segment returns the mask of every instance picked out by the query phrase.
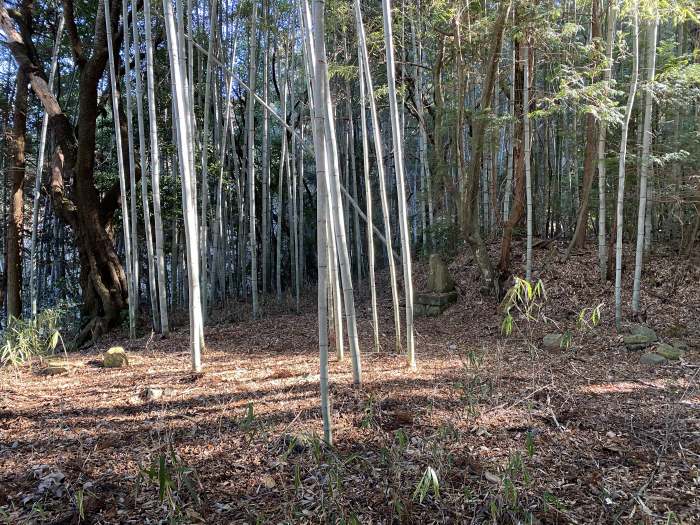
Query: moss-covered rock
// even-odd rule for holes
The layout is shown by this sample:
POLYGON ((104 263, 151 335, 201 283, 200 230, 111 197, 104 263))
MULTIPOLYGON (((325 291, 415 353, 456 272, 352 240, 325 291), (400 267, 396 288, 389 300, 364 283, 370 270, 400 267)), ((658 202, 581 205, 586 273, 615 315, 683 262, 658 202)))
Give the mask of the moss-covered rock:
POLYGON ((129 365, 128 357, 123 347, 112 347, 105 352, 103 356, 103 366, 106 368, 121 368, 129 365))
POLYGON ((630 334, 637 336, 642 336, 649 340, 653 342, 657 341, 658 339, 656 332, 648 326, 641 324, 635 324, 630 327, 630 334))
POLYGON ((623 341, 628 350, 641 350, 650 346, 657 341, 656 336, 652 337, 644 334, 627 334, 623 336, 623 341))
POLYGON ((683 352, 679 349, 670 345, 665 343, 661 343, 656 347, 655 352, 660 355, 669 360, 679 360, 683 352))
POLYGON ((49 361, 46 366, 46 367, 42 369, 42 373, 49 376, 69 374, 71 368, 68 362, 62 361, 49 361))
POLYGON ((685 342, 680 340, 676 340, 672 342, 672 346, 678 351, 682 354, 687 352, 688 350, 688 344, 685 342))
POLYGON ((439 254, 431 254, 429 261, 429 272, 428 287, 432 292, 441 293, 445 293, 453 291, 455 287, 455 283, 446 265, 439 254))
POLYGON ((669 361, 665 357, 657 353, 653 352, 649 352, 644 354, 640 358, 640 363, 647 365, 654 366, 661 365, 666 363, 669 361))

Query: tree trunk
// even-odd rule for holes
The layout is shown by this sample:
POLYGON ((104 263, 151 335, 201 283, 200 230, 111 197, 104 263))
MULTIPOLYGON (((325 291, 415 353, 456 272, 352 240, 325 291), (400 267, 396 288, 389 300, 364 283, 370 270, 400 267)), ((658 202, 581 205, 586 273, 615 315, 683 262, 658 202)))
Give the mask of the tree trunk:
MULTIPOLYGON (((375 352, 380 350, 379 335, 379 326, 377 306, 377 296, 375 272, 375 255, 373 233, 373 205, 370 175, 368 134, 366 116, 366 93, 364 73, 364 69, 360 66, 359 70, 361 135, 363 156, 363 168, 365 191, 367 226, 367 247, 369 274, 369 283, 371 298, 372 322, 375 352)), ((361 52, 358 44, 358 63, 362 63, 361 52)))
MULTIPOLYGON (((121 313, 127 304, 127 283, 125 274, 114 246, 112 219, 121 202, 120 183, 114 184, 100 199, 94 179, 96 122, 98 115, 98 87, 107 63, 108 56, 104 9, 98 9, 95 27, 94 50, 89 58, 85 55, 76 30, 72 11, 66 12, 66 27, 72 42, 73 53, 80 72, 77 127, 77 137, 68 118, 49 89, 40 65, 34 62, 23 38, 15 29, 12 21, 5 8, 0 4, 0 28, 6 36, 9 49, 20 67, 27 68, 30 85, 49 116, 49 128, 57 147, 52 163, 50 190, 54 210, 61 219, 72 228, 79 254, 80 278, 83 300, 81 308, 82 328, 74 341, 77 346, 94 339, 121 323, 121 313), (72 196, 65 194, 65 180, 72 181, 72 196)), ((119 8, 112 6, 110 19, 113 31, 119 20, 119 8)))
MULTIPOLYGON (((513 230, 522 218, 525 208, 525 166, 524 143, 527 139, 523 132, 523 113, 530 109, 523 106, 523 93, 524 67, 530 68, 530 61, 524 65, 521 55, 520 43, 514 42, 515 58, 514 99, 513 108, 515 122, 513 140, 514 144, 513 149, 513 178, 515 190, 513 204, 510 210, 510 214, 503 227, 499 262, 497 268, 499 276, 499 282, 502 286, 510 277, 510 256, 513 230)), ((532 74, 527 76, 532 79, 532 74)))
MULTIPOLYGON (((597 124, 596 119, 592 112, 586 116, 586 146, 584 160, 583 185, 581 190, 579 206, 574 234, 567 250, 567 257, 574 250, 581 250, 585 245, 588 220, 588 209, 589 199, 593 183, 595 169, 596 165, 597 139, 597 124)), ((600 41, 601 31, 598 0, 592 0, 591 11, 591 40, 594 45, 598 46, 600 41)))
MULTIPOLYGON (((48 125, 48 114, 44 111, 39 141, 39 149, 37 157, 37 162, 34 191, 32 222, 32 234, 30 252, 30 291, 31 313, 32 319, 36 318, 38 307, 38 286, 41 281, 37 282, 37 274, 38 232, 39 210, 41 191, 48 125)), ((52 93, 57 66, 59 50, 63 32, 65 18, 61 17, 57 28, 56 37, 52 54, 51 67, 49 77, 48 88, 52 93)))
POLYGON ((629 123, 633 109, 637 86, 639 62, 638 19, 638 0, 634 0, 632 8, 632 16, 633 20, 632 29, 633 49, 632 47, 633 69, 630 81, 629 92, 626 111, 622 125, 618 171, 618 187, 616 217, 615 277, 615 319, 617 331, 621 331, 622 313, 622 304, 621 295, 623 236, 624 214, 623 216, 626 158, 629 123))
POLYGON ((647 68, 647 79, 643 128, 642 154, 641 163, 639 202, 637 228, 637 239, 632 300, 632 311, 635 316, 639 313, 639 306, 644 249, 646 224, 648 216, 647 195, 648 174, 650 167, 650 154, 652 135, 651 124, 653 108, 653 98, 652 85, 655 74, 658 21, 658 14, 655 14, 654 20, 649 22, 647 30, 648 35, 646 64, 647 68))
POLYGON ((173 116, 176 124, 176 131, 182 186, 183 211, 186 237, 190 323, 190 339, 192 368, 194 372, 201 372, 201 354, 204 348, 203 321, 201 303, 199 271, 199 246, 196 209, 196 196, 194 192, 193 163, 190 157, 194 136, 190 127, 192 111, 185 72, 181 67, 179 52, 184 47, 182 42, 183 36, 182 31, 176 31, 170 0, 163 0, 168 38, 168 49, 171 71, 172 93, 176 112, 173 116))
MULTIPOLYGON (((473 126, 471 150, 471 161, 465 183, 465 190, 462 197, 461 215, 462 223, 462 231, 474 254, 474 258, 478 265, 485 288, 497 297, 500 295, 499 282, 494 272, 487 248, 480 231, 479 222, 479 208, 478 203, 480 176, 482 165, 487 116, 491 109, 493 95, 501 48, 502 37, 510 9, 510 2, 504 2, 500 5, 497 18, 492 31, 493 37, 488 57, 488 64, 482 87, 482 94, 480 104, 480 114, 474 121, 473 126)), ((459 167, 462 161, 462 154, 460 151, 458 162, 459 167)))
POLYGON ((401 241, 401 249, 404 283, 406 319, 406 352, 408 365, 412 370, 416 368, 413 321, 413 291, 410 238, 406 199, 403 146, 403 139, 400 124, 396 88, 394 49, 392 31, 392 20, 390 0, 382 0, 387 66, 387 78, 389 90, 389 97, 394 161, 398 204, 399 226, 401 241))
POLYGON ((166 284, 163 229, 160 198, 160 156, 158 139, 157 118, 155 102, 155 89, 153 47, 151 32, 151 21, 150 0, 144 0, 144 10, 146 53, 147 95, 149 118, 150 150, 151 162, 150 166, 153 198, 153 208, 155 232, 155 251, 160 319, 160 327, 162 335, 167 335, 169 331, 169 326, 166 284))
POLYGON ((24 67, 20 67, 17 72, 13 122, 13 127, 11 136, 12 146, 12 161, 9 167, 10 181, 11 185, 6 248, 6 274, 7 278, 6 293, 7 314, 8 318, 21 318, 22 312, 21 290, 22 286, 22 247, 24 194, 23 190, 26 165, 25 155, 27 122, 28 78, 24 67))
POLYGON ((385 232, 385 238, 389 264, 395 332, 395 343, 397 351, 401 351, 401 330, 397 280, 395 263, 393 257, 392 238, 387 195, 382 143, 381 138, 381 131, 371 75, 365 32, 359 0, 354 0, 354 7, 359 45, 365 82, 367 99, 369 103, 378 179, 379 179, 380 199, 385 232))
MULTIPOLYGON (((607 211, 606 202, 606 171, 605 154, 607 127, 606 122, 601 122, 598 139, 598 181, 599 203, 598 232, 598 246, 599 272, 601 280, 605 283, 607 271, 606 242, 606 215, 607 211)), ((607 62, 604 74, 604 79, 607 85, 610 83, 613 63, 612 58, 616 20, 617 19, 618 9, 614 2, 610 2, 608 8, 606 48, 606 58, 607 62)))
POLYGON ((524 160, 526 192, 527 220, 526 259, 525 278, 529 283, 532 279, 532 254, 533 232, 533 216, 532 212, 533 208, 531 170, 531 140, 529 110, 530 105, 529 90, 529 57, 530 51, 528 39, 528 35, 526 34, 523 41, 523 59, 526 65, 524 69, 523 90, 523 105, 525 109, 523 113, 524 160))

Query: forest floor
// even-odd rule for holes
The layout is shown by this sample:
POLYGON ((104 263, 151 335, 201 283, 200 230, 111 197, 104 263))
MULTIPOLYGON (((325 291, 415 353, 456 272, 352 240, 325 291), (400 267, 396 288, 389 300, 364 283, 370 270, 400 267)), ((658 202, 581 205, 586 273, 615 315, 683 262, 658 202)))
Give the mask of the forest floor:
MULTIPOLYGON (((700 271, 686 261, 657 254, 649 261, 642 298, 648 323, 662 340, 682 338, 690 347, 680 360, 657 366, 640 364, 641 352, 627 351, 613 328, 613 286, 597 283, 594 254, 577 255, 560 264, 561 247, 537 251, 535 264, 549 294, 544 313, 551 320, 517 324, 511 338, 500 335, 501 315, 492 300, 478 295, 473 266, 465 256, 451 261, 461 299, 440 317, 416 319, 418 371, 410 372, 394 349, 390 296, 383 294, 381 309, 382 352, 373 352, 369 309, 364 282, 358 311, 364 372, 362 388, 352 387, 350 360, 330 362, 334 447, 325 447, 317 437, 321 434, 316 313, 311 289, 299 315, 268 301, 263 319, 251 321, 248 304, 237 304, 216 315, 206 333, 205 374, 190 374, 187 327, 178 328, 169 338, 102 341, 98 347, 67 356, 74 368, 68 375, 42 376, 40 363, 0 373, 0 520, 14 523, 361 523, 700 523, 700 329, 700 271), (130 356, 130 366, 119 369, 100 368, 100 353, 112 344, 123 344, 130 356), (603 302, 601 326, 580 333, 574 329, 578 311, 603 302), (543 334, 564 329, 575 330, 570 349, 539 350, 543 334), (433 468, 438 486, 426 481, 433 468)), ((416 265, 416 288, 424 287, 427 269, 424 261, 416 265)))

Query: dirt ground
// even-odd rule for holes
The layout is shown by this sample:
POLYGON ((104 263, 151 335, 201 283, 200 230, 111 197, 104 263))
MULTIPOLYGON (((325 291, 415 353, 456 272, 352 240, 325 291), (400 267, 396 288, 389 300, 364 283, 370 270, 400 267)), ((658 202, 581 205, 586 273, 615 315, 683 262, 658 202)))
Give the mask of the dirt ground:
MULTIPOLYGON (((404 356, 395 352, 390 296, 383 294, 380 315, 382 351, 373 351, 366 282, 358 285, 363 386, 352 387, 350 360, 330 363, 334 447, 321 443, 316 311, 311 290, 299 316, 268 298, 263 319, 251 321, 248 304, 235 304, 213 317, 223 322, 207 328, 203 375, 189 373, 188 332, 181 326, 168 339, 116 339, 68 357, 74 368, 68 375, 43 376, 40 363, 0 373, 0 520, 12 523, 490 523, 700 523, 700 329, 700 270, 679 259, 657 254, 650 263, 642 296, 647 324, 664 340, 683 339, 690 347, 680 360, 657 366, 641 365, 639 352, 627 351, 613 328, 613 286, 597 283, 594 254, 575 255, 566 263, 556 261, 563 251, 555 246, 537 252, 536 264, 549 296, 541 319, 529 325, 520 319, 511 338, 500 335, 502 317, 492 299, 480 296, 470 261, 462 257, 450 262, 460 293, 459 301, 440 317, 416 319, 417 372, 407 370, 404 356), (131 365, 121 369, 102 369, 99 354, 115 343, 126 347, 131 365), (575 330, 578 311, 602 303, 602 324, 589 330, 575 330), (540 350, 543 333, 573 330, 570 349, 540 350)), ((416 288, 425 286, 426 264, 416 264, 416 288)))

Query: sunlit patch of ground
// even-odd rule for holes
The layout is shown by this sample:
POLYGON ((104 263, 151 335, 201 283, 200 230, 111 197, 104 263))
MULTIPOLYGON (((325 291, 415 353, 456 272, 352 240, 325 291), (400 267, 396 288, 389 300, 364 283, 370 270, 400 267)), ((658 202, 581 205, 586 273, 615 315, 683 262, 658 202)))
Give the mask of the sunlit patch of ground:
MULTIPOLYGON (((109 370, 98 367, 99 353, 116 340, 67 358, 78 366, 68 375, 45 377, 34 367, 0 373, 0 518, 10 523, 155 523, 174 515, 186 523, 393 523, 525 522, 530 516, 542 523, 700 522, 700 430, 696 331, 686 335, 692 347, 682 361, 654 369, 639 364, 639 354, 622 349, 608 321, 594 331, 580 336, 571 350, 547 352, 499 335, 499 313, 465 285, 464 274, 456 272, 463 289, 460 301, 439 318, 416 320, 418 371, 407 370, 404 356, 393 352, 391 303, 385 299, 380 313, 382 352, 373 352, 369 310, 362 302, 359 321, 364 374, 362 387, 353 387, 349 354, 344 363, 330 362, 334 448, 323 446, 319 402, 317 332, 314 304, 306 304, 301 316, 269 309, 264 319, 212 326, 206 332, 205 374, 189 373, 188 333, 178 329, 169 339, 121 341, 132 358, 129 368, 109 370), (148 387, 163 391, 159 399, 147 400, 148 387), (430 471, 435 473, 439 486, 431 485, 430 471), (163 502, 157 489, 165 484, 163 502)), ((545 328, 539 325, 533 333, 535 347, 545 328)), ((578 301, 585 305, 600 298, 585 296, 578 301)))

